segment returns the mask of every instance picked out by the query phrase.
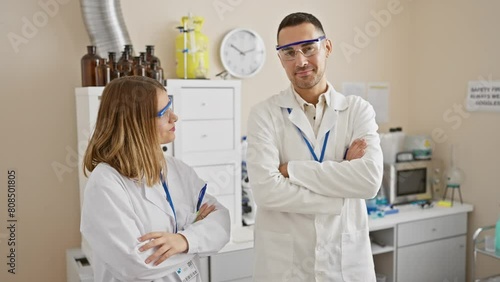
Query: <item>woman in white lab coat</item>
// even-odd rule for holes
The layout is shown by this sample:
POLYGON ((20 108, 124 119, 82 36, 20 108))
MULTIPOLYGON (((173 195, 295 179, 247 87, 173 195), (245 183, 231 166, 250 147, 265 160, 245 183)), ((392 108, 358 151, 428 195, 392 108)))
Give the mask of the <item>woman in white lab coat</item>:
POLYGON ((104 90, 94 132, 84 157, 84 168, 91 173, 84 194, 81 223, 81 232, 90 245, 93 254, 92 263, 95 281, 109 282, 118 281, 201 281, 199 270, 199 255, 218 252, 228 241, 230 229, 229 211, 209 195, 203 196, 206 185, 196 174, 192 168, 172 157, 165 158, 159 145, 174 141, 176 116, 171 109, 171 102, 163 86, 155 80, 142 77, 125 77, 111 82, 104 90))

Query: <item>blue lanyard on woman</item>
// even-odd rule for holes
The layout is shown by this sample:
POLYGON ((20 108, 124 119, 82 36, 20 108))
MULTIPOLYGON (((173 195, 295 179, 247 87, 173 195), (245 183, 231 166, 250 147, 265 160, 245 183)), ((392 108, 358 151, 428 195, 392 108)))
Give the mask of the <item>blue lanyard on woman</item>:
MULTIPOLYGON (((308 147, 309 150, 315 161, 320 162, 320 163, 323 162, 327 144, 330 132, 330 130, 326 133, 323 145, 321 152, 320 158, 317 157, 311 144, 307 139, 303 133, 300 129, 300 128, 296 126, 296 127, 301 135, 302 135, 303 139, 308 147)), ((290 115, 292 110, 291 108, 287 108, 287 109, 290 115)))
POLYGON ((177 233, 177 223, 176 214, 173 202, 170 194, 169 191, 168 187, 162 175, 160 175, 161 180, 163 187, 165 191, 167 200, 172 210, 174 215, 175 225, 175 232, 173 233, 177 233))

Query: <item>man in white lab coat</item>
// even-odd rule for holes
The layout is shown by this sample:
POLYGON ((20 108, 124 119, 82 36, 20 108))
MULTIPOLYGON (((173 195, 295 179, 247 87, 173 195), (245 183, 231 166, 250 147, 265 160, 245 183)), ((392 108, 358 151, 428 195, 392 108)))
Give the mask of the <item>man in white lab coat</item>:
POLYGON ((364 199, 374 198, 382 181, 383 163, 374 110, 368 102, 356 96, 345 96, 335 91, 325 76, 326 62, 332 51, 332 43, 325 35, 321 23, 312 15, 304 13, 295 13, 285 17, 279 27, 277 51, 281 62, 291 83, 289 88, 257 105, 252 109, 248 124, 248 167, 250 184, 258 207, 255 228, 255 252, 254 281, 353 281, 368 282, 376 280, 370 246, 367 212, 364 199))

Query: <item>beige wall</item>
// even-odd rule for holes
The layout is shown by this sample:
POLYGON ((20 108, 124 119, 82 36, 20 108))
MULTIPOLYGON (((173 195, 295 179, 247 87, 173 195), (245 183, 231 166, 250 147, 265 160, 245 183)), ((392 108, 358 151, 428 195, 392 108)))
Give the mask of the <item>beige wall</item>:
MULTIPOLYGON (((495 1, 415 1, 411 3, 401 0, 401 13, 393 14, 390 21, 363 46, 355 44, 356 28, 364 29, 375 21, 371 12, 379 13, 387 9, 389 0, 369 1, 318 0, 313 2, 301 0, 278 1, 212 0, 175 1, 167 0, 121 1, 129 32, 136 51, 143 50, 145 44, 154 44, 169 79, 175 74, 173 44, 179 19, 188 12, 206 17, 203 32, 210 37, 211 78, 222 69, 218 53, 218 47, 224 35, 233 28, 244 27, 254 29, 264 38, 268 52, 265 66, 259 74, 243 81, 242 114, 242 130, 246 133, 246 121, 251 106, 288 86, 288 81, 273 50, 277 27, 281 19, 290 12, 302 10, 316 14, 322 21, 327 34, 334 42, 334 54, 328 61, 328 78, 339 91, 343 81, 386 81, 391 83, 390 122, 381 125, 381 133, 393 126, 401 126, 411 133, 427 133, 437 126, 444 128, 451 139, 460 144, 459 163, 468 175, 463 190, 465 201, 477 205, 470 226, 471 231, 477 226, 493 222, 500 211, 497 207, 499 196, 494 171, 499 152, 494 145, 499 143, 499 134, 494 125, 500 116, 492 113, 472 113, 456 131, 442 117, 443 112, 464 98, 466 81, 489 75, 498 79, 499 73, 494 50, 498 50, 499 39, 494 37, 494 10, 499 8, 495 1), (360 52, 349 57, 342 52, 341 45, 354 45, 360 52), (222 12, 215 9, 224 5, 230 9, 222 12), (473 13, 473 21, 468 20, 468 13, 473 13)), ((79 246, 79 201, 76 165, 73 153, 76 149, 75 104, 73 88, 80 85, 80 59, 90 41, 81 18, 79 0, 60 0, 59 10, 20 46, 17 54, 6 35, 11 32, 22 35, 23 17, 31 20, 42 9, 36 0, 24 1, 9 1, 0 12, 1 49, 4 59, 1 76, 0 115, 1 132, 0 151, 1 185, 0 206, 0 281, 65 281, 64 250, 79 246), (18 172, 17 274, 13 276, 6 273, 6 191, 7 171, 14 167, 18 172), (55 162, 68 171, 58 175, 52 166, 55 162)), ((437 154, 446 158, 444 149, 449 141, 437 147, 437 154)))
MULTIPOLYGON (((447 0, 443 1, 413 1, 410 7, 410 63, 409 128, 412 133, 444 132, 444 136, 436 139, 436 156, 449 160, 450 144, 455 144, 458 165, 465 173, 466 178, 461 190, 465 201, 474 205, 475 210, 469 217, 469 237, 477 227, 494 224, 500 215, 500 148, 500 113, 482 112, 467 112, 464 107, 468 81, 489 80, 500 80, 500 68, 499 62, 500 38, 498 34, 500 2, 487 0, 474 1, 464 0, 447 0)), ((487 267, 482 267, 479 274, 492 274, 493 269, 500 270, 500 261, 485 260, 483 256, 480 261, 487 267)), ((469 266, 472 261, 469 243, 469 266)))

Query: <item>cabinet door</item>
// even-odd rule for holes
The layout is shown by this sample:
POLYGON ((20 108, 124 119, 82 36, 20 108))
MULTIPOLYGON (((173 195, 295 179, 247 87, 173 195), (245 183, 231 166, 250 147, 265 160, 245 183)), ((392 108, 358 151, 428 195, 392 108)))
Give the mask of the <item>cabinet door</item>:
POLYGON ((420 282, 424 281, 435 282, 465 282, 465 273, 466 239, 466 235, 444 239, 398 248, 397 255, 397 281, 402 282, 420 282))
POLYGON ((252 281, 253 269, 253 264, 254 254, 253 249, 242 250, 224 253, 214 255, 210 257, 210 270, 211 282, 241 282, 252 281))

